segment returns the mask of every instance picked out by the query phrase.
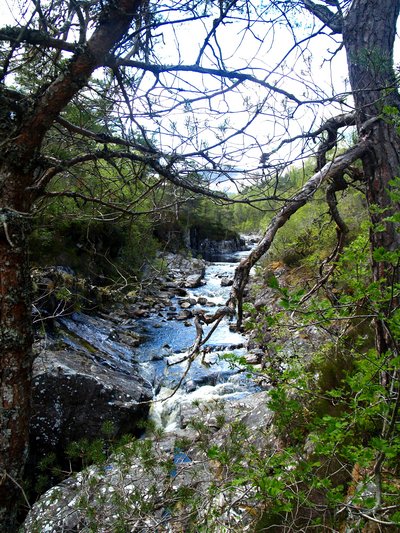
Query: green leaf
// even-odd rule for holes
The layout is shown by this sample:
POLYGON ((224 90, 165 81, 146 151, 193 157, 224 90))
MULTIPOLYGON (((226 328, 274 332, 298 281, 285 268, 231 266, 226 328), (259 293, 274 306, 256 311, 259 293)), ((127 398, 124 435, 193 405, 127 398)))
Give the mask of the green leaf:
POLYGON ((211 459, 216 459, 219 457, 220 453, 219 447, 217 445, 213 445, 208 449, 207 454, 207 456, 211 459))
POLYGON ((268 277, 267 284, 267 285, 269 288, 278 289, 280 288, 278 279, 276 277, 274 274, 272 274, 268 277))
POLYGON ((395 524, 400 525, 400 511, 394 513, 390 518, 395 524))
POLYGON ((385 218, 385 221, 390 222, 396 223, 400 223, 400 212, 396 213, 391 216, 385 218))

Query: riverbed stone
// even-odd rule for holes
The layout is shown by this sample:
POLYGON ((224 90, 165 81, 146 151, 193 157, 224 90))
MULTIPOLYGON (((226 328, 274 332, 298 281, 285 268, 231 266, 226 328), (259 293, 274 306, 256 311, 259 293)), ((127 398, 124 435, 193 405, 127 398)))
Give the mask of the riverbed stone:
POLYGON ((193 275, 189 275, 182 280, 181 285, 182 287, 189 288, 197 288, 201 286, 202 282, 203 274, 191 274, 193 275))
POLYGON ((33 413, 30 426, 30 437, 33 462, 51 452, 61 452, 69 443, 85 438, 92 440, 101 436, 101 429, 104 422, 112 422, 115 434, 138 433, 138 427, 141 421, 146 418, 153 394, 151 385, 143 379, 132 366, 129 374, 108 365, 104 354, 93 354, 67 349, 42 350, 34 362, 33 373, 33 390, 32 395, 33 413))
POLYGON ((128 445, 123 453, 112 455, 104 466, 93 466, 69 478, 43 495, 31 510, 21 530, 25 533, 40 531, 86 531, 94 521, 106 531, 113 531, 117 521, 126 520, 129 514, 130 531, 155 531, 155 524, 160 523, 169 531, 191 531, 186 523, 188 509, 184 501, 177 506, 171 505, 179 491, 194 490, 203 497, 198 512, 202 509, 209 517, 216 516, 217 520, 209 531, 228 530, 235 524, 235 530, 250 530, 246 527, 253 519, 254 509, 260 504, 254 497, 250 486, 231 485, 228 492, 209 492, 210 485, 222 487, 228 470, 207 453, 207 449, 221 450, 231 438, 231 422, 241 422, 250 430, 245 445, 266 449, 273 448, 267 431, 272 419, 268 406, 266 393, 257 393, 237 401, 229 402, 223 406, 216 402, 187 405, 187 410, 181 413, 183 431, 179 436, 167 434, 154 440, 151 465, 147 466, 137 451, 144 445, 139 442, 128 445), (180 448, 183 435, 187 439, 185 449, 180 448), (196 428, 199 420, 204 427, 201 433, 196 428), (207 439, 206 451, 204 447, 205 435, 207 439), (143 502, 148 510, 146 514, 143 502))
POLYGON ((169 273, 169 276, 172 282, 176 283, 179 288, 194 288, 200 285, 205 272, 205 266, 206 264, 204 260, 190 257, 186 257, 180 254, 164 253, 158 255, 163 262, 169 273))
POLYGON ((184 321, 188 319, 193 317, 193 312, 187 309, 185 309, 183 310, 174 318, 178 321, 184 321))
POLYGON ((220 257, 227 254, 231 254, 237 251, 246 249, 246 244, 244 239, 238 235, 234 236, 230 239, 222 240, 214 240, 207 238, 199 240, 194 234, 190 237, 191 247, 195 253, 199 253, 208 260, 219 260, 220 257))
POLYGON ((225 276, 221 278, 221 287, 225 287, 232 286, 233 284, 233 278, 230 278, 226 276, 225 276))
POLYGON ((131 308, 126 310, 126 314, 130 317, 135 318, 142 318, 149 317, 150 315, 148 308, 145 308, 136 306, 132 306, 131 308))
POLYGON ((255 349, 251 351, 246 353, 244 357, 245 357, 246 363, 249 364, 254 365, 262 363, 263 359, 264 359, 265 355, 264 351, 260 349, 255 349))

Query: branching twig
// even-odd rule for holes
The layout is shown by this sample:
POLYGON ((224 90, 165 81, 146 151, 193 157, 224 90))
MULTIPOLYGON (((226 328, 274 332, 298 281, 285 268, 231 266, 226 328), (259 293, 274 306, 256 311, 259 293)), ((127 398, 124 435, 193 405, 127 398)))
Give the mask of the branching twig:
POLYGON ((243 300, 243 292, 249 278, 250 270, 257 262, 270 248, 277 232, 287 221, 294 213, 308 202, 319 188, 323 182, 330 178, 334 178, 341 175, 346 168, 365 153, 369 146, 368 141, 365 139, 346 152, 340 155, 331 162, 327 163, 322 169, 312 176, 299 192, 279 211, 271 221, 263 237, 249 255, 249 256, 241 261, 235 272, 233 285, 227 305, 234 309, 237 304, 238 312, 237 326, 240 327, 243 319, 242 304, 243 300))

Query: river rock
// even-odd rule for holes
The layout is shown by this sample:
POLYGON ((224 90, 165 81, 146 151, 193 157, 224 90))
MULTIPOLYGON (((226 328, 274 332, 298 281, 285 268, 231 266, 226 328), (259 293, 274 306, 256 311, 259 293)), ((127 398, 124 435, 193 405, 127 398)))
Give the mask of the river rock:
POLYGON ((150 316, 150 313, 148 309, 140 307, 132 306, 131 308, 126 310, 127 317, 128 316, 134 318, 146 318, 150 316))
POLYGON ((187 309, 185 309, 183 310, 174 318, 178 321, 184 321, 188 319, 193 317, 193 312, 187 309))
MULTIPOLYGON (((154 441, 148 465, 139 451, 149 449, 142 440, 128 445, 123 453, 114 454, 104 466, 93 466, 69 478, 43 495, 30 511, 21 531, 25 533, 33 533, 37 531, 59 532, 64 531, 116 531, 117 524, 129 524, 129 531, 156 531, 161 522, 166 531, 192 531, 193 523, 187 524, 188 517, 196 513, 195 522, 199 526, 203 526, 205 520, 207 531, 250 531, 255 512, 261 505, 250 485, 232 484, 227 491, 223 489, 231 465, 222 466, 207 450, 218 450, 233 444, 230 422, 242 422, 247 428, 246 448, 252 446, 266 450, 273 449, 267 430, 271 423, 271 414, 268 409, 266 393, 257 393, 238 401, 228 402, 223 409, 219 404, 190 404, 186 413, 182 413, 187 443, 184 450, 180 448, 176 436, 168 434, 154 441), (177 496, 181 491, 197 494, 201 499, 196 507, 190 507, 190 500, 177 500, 177 496), (199 421, 203 424, 202 436, 195 428, 199 421), (206 449, 202 440, 207 437, 206 449), (214 488, 210 492, 211 483, 214 488)), ((237 449, 239 461, 243 446, 237 449)))
POLYGON ((195 274, 189 275, 181 282, 181 286, 185 288, 197 288, 201 286, 202 282, 203 274, 199 273, 200 274, 195 274))
POLYGON ((171 281, 164 283, 164 287, 172 294, 183 297, 187 296, 187 291, 183 288, 178 286, 175 282, 171 281))
POLYGON ((246 353, 245 356, 244 355, 247 364, 251 364, 253 365, 262 363, 265 353, 260 349, 255 349, 250 352, 246 353))
POLYGON ((206 262, 201 259, 186 257, 180 254, 164 253, 159 255, 160 259, 164 262, 165 266, 169 273, 170 282, 167 284, 171 288, 171 282, 175 283, 179 287, 181 291, 187 288, 194 288, 199 287, 204 276, 206 262))
POLYGON ((33 415, 31 419, 30 430, 31 447, 34 460, 51 452, 63 450, 70 443, 86 437, 90 440, 97 438, 101 435, 101 428, 105 421, 112 421, 117 436, 126 433, 138 433, 138 423, 147 416, 149 408, 148 402, 153 398, 152 387, 132 367, 130 374, 108 367, 104 354, 98 359, 83 352, 63 349, 50 351, 44 349, 35 360, 33 371, 33 415))
POLYGON ((221 255, 229 254, 241 250, 247 249, 247 247, 244 239, 238 235, 232 237, 232 238, 224 240, 215 240, 207 238, 199 239, 195 232, 192 231, 190 238, 190 246, 194 253, 199 253, 207 260, 218 260, 221 255))
POLYGON ((224 287, 232 286, 233 284, 233 279, 225 276, 221 278, 221 286, 224 287))
MULTIPOLYGON (((124 455, 115 456, 103 467, 93 466, 67 479, 59 485, 48 490, 33 507, 20 531, 25 533, 48 532, 56 533, 61 532, 95 531, 108 532, 120 530, 114 525, 123 506, 127 511, 128 499, 130 509, 129 514, 141 514, 140 507, 143 502, 135 501, 138 494, 145 499, 155 499, 161 503, 164 490, 158 482, 165 479, 165 469, 161 465, 165 464, 171 456, 171 445, 173 451, 173 443, 168 440, 157 447, 155 467, 149 470, 143 467, 140 457, 129 452, 128 445, 124 455), (126 463, 124 456, 130 456, 129 463, 121 470, 122 462, 126 463), (119 505, 113 496, 124 494, 119 505), (91 519, 86 513, 93 513, 91 519), (93 529, 95 521, 98 526, 93 529)), ((161 520, 164 509, 161 505, 159 512, 155 511, 153 515, 153 520, 146 516, 139 517, 125 525, 124 531, 158 531, 154 524, 161 520)))
POLYGON ((279 309, 278 303, 281 297, 281 295, 274 289, 268 287, 263 289, 258 293, 254 303, 255 308, 259 311, 265 308, 275 311, 279 309))

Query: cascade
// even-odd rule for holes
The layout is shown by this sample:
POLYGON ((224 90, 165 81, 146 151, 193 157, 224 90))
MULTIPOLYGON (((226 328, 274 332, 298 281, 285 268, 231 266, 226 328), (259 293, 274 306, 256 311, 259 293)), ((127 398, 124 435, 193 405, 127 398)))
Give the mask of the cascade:
MULTIPOLYGON (((195 334, 190 318, 186 321, 168 320, 167 312, 163 315, 143 320, 142 326, 148 333, 148 338, 139 348, 141 365, 154 373, 152 377, 155 386, 155 400, 150 412, 150 416, 156 424, 171 432, 179 429, 181 412, 194 402, 221 401, 237 400, 258 390, 253 381, 247 377, 241 366, 233 365, 223 357, 229 354, 244 356, 246 340, 242 334, 231 330, 229 321, 226 317, 205 345, 205 356, 199 356, 188 366, 185 356, 194 340, 195 334)), ((192 302, 191 310, 202 309, 211 314, 215 311, 216 307, 223 306, 228 298, 230 289, 228 280, 232 279, 237 262, 247 253, 242 251, 227 255, 221 260, 209 263, 206 269, 203 286, 188 290, 188 296, 175 298, 173 305, 177 307, 184 302, 192 302)), ((210 325, 204 331, 210 330, 210 325)))

